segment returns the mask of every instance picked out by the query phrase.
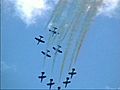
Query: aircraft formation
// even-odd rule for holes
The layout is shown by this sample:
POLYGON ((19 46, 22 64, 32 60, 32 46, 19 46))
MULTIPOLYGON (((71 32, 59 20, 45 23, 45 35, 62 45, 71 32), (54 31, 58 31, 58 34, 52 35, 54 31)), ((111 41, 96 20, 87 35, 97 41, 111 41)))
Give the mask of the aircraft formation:
MULTIPOLYGON (((90 29, 92 22, 93 24, 94 19, 98 13, 99 9, 99 7, 103 4, 103 0, 59 0, 59 1, 54 10, 50 18, 45 27, 45 31, 49 26, 50 28, 48 31, 51 33, 48 38, 47 46, 46 50, 41 52, 44 56, 45 57, 44 59, 48 58, 52 58, 53 56, 52 71, 55 64, 56 56, 60 54, 62 54, 60 58, 62 58, 63 59, 59 60, 57 64, 61 66, 60 69, 60 78, 59 78, 61 81, 62 75, 63 75, 65 70, 69 68, 69 70, 68 71, 72 68, 72 72, 68 72, 69 77, 66 77, 65 81, 62 82, 63 86, 64 84, 66 89, 68 87, 67 85, 71 83, 71 79, 73 79, 73 75, 78 74, 75 72, 75 68, 73 68, 76 64, 78 60, 79 54, 83 45, 83 43, 87 34, 87 33, 90 29), (54 51, 54 54, 52 55, 50 54, 52 51, 49 51, 51 50, 51 46, 54 51), (61 50, 61 47, 62 44, 64 44, 64 46, 62 46, 63 49, 64 47, 64 51, 61 50), (53 44, 57 44, 57 47, 53 47, 52 46, 53 44), (50 49, 49 48, 50 46, 50 49)), ((50 87, 50 90, 54 84, 55 86, 57 82, 53 82, 58 80, 56 80, 50 79, 50 82, 46 85, 50 87)), ((34 38, 38 41, 37 45, 40 43, 45 43, 44 39, 42 36, 38 36, 41 38, 34 38)), ((58 86, 58 90, 62 89, 60 88, 62 87, 58 86)), ((45 75, 44 73, 42 77, 45 75)), ((43 60, 43 61, 44 62, 46 60, 43 60)), ((49 74, 52 75, 52 74, 53 73, 49 74)), ((48 73, 47 71, 46 73, 48 73)))
MULTIPOLYGON (((70 78, 71 80, 75 74, 77 74, 74 67, 73 69, 72 67, 72 71, 70 72, 68 72, 69 77, 66 77, 66 80, 62 82, 65 88, 67 88, 68 84, 72 83, 71 82, 70 78)), ((35 40, 39 41, 37 43, 38 46, 40 43, 45 43, 44 38, 43 36, 39 35, 39 38, 35 37, 35 40)), ((55 52, 55 54, 59 53, 63 53, 61 49, 60 51, 61 47, 60 45, 57 45, 57 47, 52 47, 55 52)), ((46 77, 45 72, 41 72, 41 75, 37 77, 39 78, 41 83, 44 81, 45 78, 46 80, 47 76, 46 77)), ((49 90, 51 90, 53 85, 55 85, 55 83, 53 79, 49 79, 51 80, 46 84, 49 88, 49 90)), ((47 49, 46 51, 41 51, 42 54, 46 57, 51 58, 51 55, 49 54, 50 50, 47 49)), ((55 34, 60 34, 55 30, 59 28, 55 27, 53 27, 53 30, 49 29, 49 30, 52 34, 52 38, 55 34)), ((58 85, 57 90, 61 90, 61 87, 59 86, 58 85)))
MULTIPOLYGON (((72 77, 76 74, 78 73, 75 72, 75 68, 72 68, 72 71, 68 73, 70 76, 70 78, 68 77, 67 76, 65 81, 63 81, 63 83, 65 86, 66 89, 68 85, 69 84, 71 83, 70 79, 72 79, 72 77)), ((45 78, 48 78, 44 75, 45 73, 46 72, 41 72, 41 76, 38 76, 39 80, 40 78, 41 84, 45 78)), ((50 79, 50 82, 45 85, 49 86, 49 89, 51 90, 52 86, 56 83, 52 80, 54 79, 50 79)), ((61 87, 59 85, 58 90, 61 90, 61 87)))

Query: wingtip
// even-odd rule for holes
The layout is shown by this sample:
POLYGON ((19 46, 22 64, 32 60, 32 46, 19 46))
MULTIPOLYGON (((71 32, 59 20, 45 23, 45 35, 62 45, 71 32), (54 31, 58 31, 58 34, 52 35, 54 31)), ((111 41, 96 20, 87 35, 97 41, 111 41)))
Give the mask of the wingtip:
POLYGON ((44 38, 43 36, 39 35, 39 37, 44 38))
POLYGON ((49 52, 51 51, 47 49, 47 52, 49 52))

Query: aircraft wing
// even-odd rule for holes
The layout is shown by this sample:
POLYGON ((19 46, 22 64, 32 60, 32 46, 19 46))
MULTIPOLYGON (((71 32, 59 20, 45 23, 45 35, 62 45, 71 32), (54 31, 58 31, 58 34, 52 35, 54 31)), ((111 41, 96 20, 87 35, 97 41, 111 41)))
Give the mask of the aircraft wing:
POLYGON ((55 49, 57 48, 53 47, 54 50, 57 50, 55 49))
POLYGON ((43 78, 46 78, 46 76, 43 76, 43 78))
POLYGON ((40 38, 43 38, 43 36, 39 35, 40 38))
POLYGON ((70 74, 72 74, 72 72, 67 73, 70 74))
POLYGON ((54 31, 52 32, 55 34, 58 32, 54 31))
POLYGON ((52 57, 51 56, 47 54, 46 56, 48 57, 52 57))
POLYGON ((39 39, 35 37, 36 41, 37 40, 39 39))
POLYGON ((59 29, 57 27, 53 27, 55 29, 59 29))
POLYGON ((65 82, 62 83, 66 84, 66 80, 65 82))
POLYGON ((77 74, 75 71, 74 74, 77 74))
POLYGON ((49 85, 51 85, 51 83, 46 84, 49 85))
POLYGON ((42 43, 44 43, 46 42, 41 40, 42 43))
POLYGON ((59 53, 62 53, 62 51, 58 50, 59 53))
POLYGON ((53 31, 51 30, 49 29, 49 31, 53 31))
POLYGON ((42 52, 45 56, 45 52, 41 51, 41 54, 42 52))
POLYGON ((40 76, 38 76, 38 78, 43 78, 40 76))

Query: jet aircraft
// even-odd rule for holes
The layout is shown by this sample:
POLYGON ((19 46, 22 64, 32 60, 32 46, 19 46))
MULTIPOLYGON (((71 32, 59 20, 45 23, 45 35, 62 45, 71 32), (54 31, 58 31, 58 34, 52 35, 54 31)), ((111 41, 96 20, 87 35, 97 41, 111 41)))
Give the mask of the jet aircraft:
POLYGON ((72 72, 67 73, 72 76, 70 77, 72 78, 73 76, 74 75, 76 74, 75 69, 76 68, 72 68, 72 72))
POLYGON ((62 48, 61 47, 60 45, 56 45, 59 46, 57 48, 53 47, 53 48, 56 52, 55 53, 60 52, 58 53, 62 53, 62 51, 58 49, 62 48))
POLYGON ((46 52, 42 51, 41 52, 42 54, 48 57, 52 57, 47 53, 51 51, 47 50, 46 52))
POLYGON ((65 89, 70 82, 71 84, 71 81, 69 81, 69 77, 68 77, 65 79, 67 80, 62 83, 65 84, 65 89))
POLYGON ((58 87, 58 90, 61 90, 61 87, 58 87))
POLYGON ((45 38, 43 36, 39 36, 40 38, 36 38, 36 37, 34 38, 38 41, 37 46, 41 41, 41 43, 45 43, 46 42, 41 39, 41 38, 45 38))
POLYGON ((50 79, 50 83, 47 83, 47 85, 48 85, 50 90, 51 90, 52 85, 56 84, 53 82, 53 79, 50 79))
POLYGON ((40 79, 41 79, 41 84, 43 80, 43 79, 47 77, 43 75, 46 73, 45 72, 41 72, 42 75, 37 77, 40 79))
POLYGON ((56 35, 54 34, 60 34, 56 31, 55 30, 59 28, 53 27, 53 30, 49 29, 50 32, 52 32, 52 36, 56 35))

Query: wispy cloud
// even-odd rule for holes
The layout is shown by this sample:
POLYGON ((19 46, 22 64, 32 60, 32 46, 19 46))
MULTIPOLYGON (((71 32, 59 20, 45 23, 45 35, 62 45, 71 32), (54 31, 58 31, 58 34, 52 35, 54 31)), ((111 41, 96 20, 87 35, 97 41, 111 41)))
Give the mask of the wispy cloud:
POLYGON ((16 66, 14 65, 10 65, 4 61, 1 61, 1 72, 4 72, 9 70, 12 71, 16 72, 16 66))
POLYGON ((103 0, 103 2, 101 6, 98 11, 99 11, 98 14, 99 15, 104 15, 109 17, 113 17, 117 12, 117 9, 119 9, 120 0, 103 0))

